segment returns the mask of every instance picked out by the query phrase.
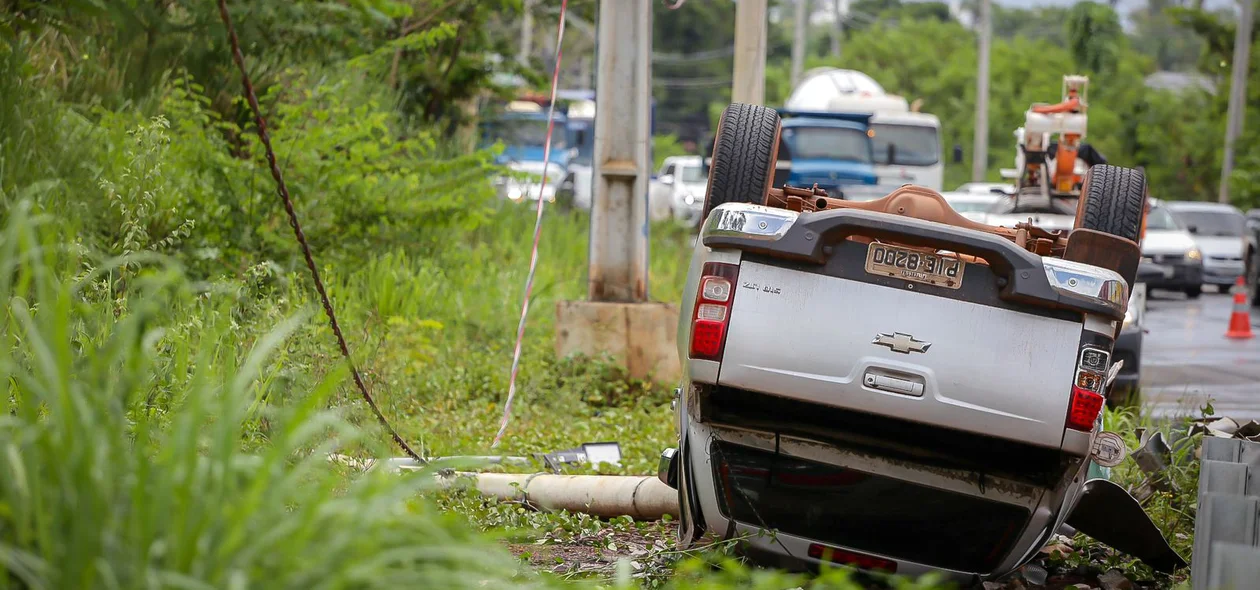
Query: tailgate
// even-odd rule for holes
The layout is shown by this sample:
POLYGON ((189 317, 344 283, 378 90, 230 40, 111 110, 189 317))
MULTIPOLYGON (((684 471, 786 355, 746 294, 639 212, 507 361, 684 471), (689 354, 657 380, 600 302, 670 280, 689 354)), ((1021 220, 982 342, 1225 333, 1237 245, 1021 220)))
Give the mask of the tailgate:
POLYGON ((746 259, 741 265, 719 377, 720 384, 1048 447, 1061 446, 1082 327, 1081 322, 1040 316, 1032 313, 782 267, 746 259))

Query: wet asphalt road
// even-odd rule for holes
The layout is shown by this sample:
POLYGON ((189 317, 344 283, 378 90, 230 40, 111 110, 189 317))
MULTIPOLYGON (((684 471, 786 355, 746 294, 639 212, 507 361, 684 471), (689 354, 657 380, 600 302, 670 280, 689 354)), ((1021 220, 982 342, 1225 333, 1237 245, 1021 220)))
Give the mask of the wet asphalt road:
POLYGON ((1250 419, 1260 420, 1260 307, 1251 308, 1251 324, 1258 337, 1248 340, 1232 340, 1224 337, 1232 309, 1232 295, 1206 292, 1197 300, 1190 300, 1179 294, 1154 291, 1149 296, 1141 368, 1142 396, 1147 409, 1160 418, 1196 412, 1209 397, 1217 415, 1228 416, 1241 422, 1250 419))

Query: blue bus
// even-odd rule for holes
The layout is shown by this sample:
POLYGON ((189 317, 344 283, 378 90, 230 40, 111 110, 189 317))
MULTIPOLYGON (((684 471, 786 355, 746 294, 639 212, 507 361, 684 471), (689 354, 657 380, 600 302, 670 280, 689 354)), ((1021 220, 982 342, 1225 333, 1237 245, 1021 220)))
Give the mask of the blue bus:
POLYGON ((498 179, 500 196, 514 202, 543 198, 553 202, 575 153, 568 143, 567 118, 561 113, 555 113, 550 156, 544 171, 544 160, 548 123, 547 111, 536 103, 528 101, 512 101, 503 110, 485 118, 480 123, 480 146, 486 148, 498 143, 503 143, 503 150, 496 161, 521 175, 512 175, 498 179))

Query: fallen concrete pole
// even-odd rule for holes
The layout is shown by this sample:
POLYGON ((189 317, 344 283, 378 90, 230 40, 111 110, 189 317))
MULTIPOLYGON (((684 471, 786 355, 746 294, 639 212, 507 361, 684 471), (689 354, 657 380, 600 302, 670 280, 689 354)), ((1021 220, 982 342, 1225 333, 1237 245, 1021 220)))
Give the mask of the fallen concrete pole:
POLYGON ((476 489, 483 494, 503 500, 517 500, 545 510, 565 510, 602 517, 630 516, 637 520, 658 520, 665 515, 678 516, 678 493, 653 476, 628 476, 476 473, 438 475, 439 486, 445 488, 457 487, 462 480, 471 479, 476 489))

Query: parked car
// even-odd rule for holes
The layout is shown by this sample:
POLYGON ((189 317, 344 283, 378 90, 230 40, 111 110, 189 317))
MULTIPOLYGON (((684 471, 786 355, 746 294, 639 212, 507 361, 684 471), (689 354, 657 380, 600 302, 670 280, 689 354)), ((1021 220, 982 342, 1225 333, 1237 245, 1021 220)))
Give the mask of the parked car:
POLYGON ((1014 184, 1004 183, 971 182, 962 184, 952 192, 962 193, 983 194, 1013 195, 1016 192, 1014 184))
POLYGON ((1135 281, 1132 287, 1120 333, 1116 341, 1112 361, 1121 365, 1115 381, 1108 395, 1108 405, 1113 408, 1123 406, 1140 407, 1141 352, 1145 333, 1145 317, 1147 306, 1148 283, 1164 278, 1164 270, 1161 266, 1144 261, 1139 266, 1135 281))
POLYGON ((1003 198, 1001 194, 996 193, 970 192, 949 192, 941 194, 954 210, 969 219, 979 222, 983 222, 989 210, 1003 198))
POLYGON ((1031 221, 1035 226, 1050 230, 1070 230, 1075 222, 1076 199, 1047 198, 1038 194, 1023 194, 1023 195, 1003 197, 991 208, 984 218, 983 222, 994 226, 1011 227, 1018 223, 1031 221))
POLYGON ((707 183, 702 158, 698 156, 674 156, 665 158, 653 186, 652 199, 662 199, 668 203, 670 214, 677 222, 692 226, 699 224, 707 183))
POLYGON ((1203 255, 1189 231, 1173 216, 1161 201, 1153 200, 1147 218, 1146 230, 1142 243, 1143 260, 1157 266, 1159 274, 1151 276, 1146 283, 1149 289, 1164 289, 1181 291, 1193 299, 1201 295, 1203 280, 1203 255))
POLYGON ((775 168, 775 151, 758 138, 775 137, 780 123, 768 109, 736 103, 722 115, 702 224, 682 297, 678 342, 684 375, 675 407, 680 447, 662 454, 660 477, 680 492, 680 547, 689 547, 709 531, 728 536, 748 534, 743 550, 760 560, 816 567, 825 562, 909 575, 938 572, 973 586, 1026 564, 1064 523, 1164 572, 1186 566, 1130 494, 1106 479, 1088 479, 1091 465, 1124 452, 1114 435, 1101 433, 1101 411, 1115 376, 1114 346, 1141 258, 1137 243, 1145 202, 1145 183, 1139 171, 1104 165, 1092 166, 1080 225, 1093 233, 1022 232, 979 225, 951 211, 938 192, 906 185, 881 199, 865 202, 830 200, 814 191, 756 188, 775 168))
POLYGON ((1246 217, 1236 207, 1221 203, 1181 201, 1168 201, 1166 206, 1193 237, 1203 256, 1203 284, 1226 288, 1235 284, 1238 278, 1246 273, 1246 258, 1249 252, 1257 251, 1256 238, 1246 230, 1246 217))
POLYGON ((525 160, 508 162, 506 168, 513 173, 500 177, 496 180, 499 196, 513 202, 536 201, 541 197, 549 202, 555 202, 567 174, 561 165, 553 162, 548 164, 545 175, 542 161, 525 160))

